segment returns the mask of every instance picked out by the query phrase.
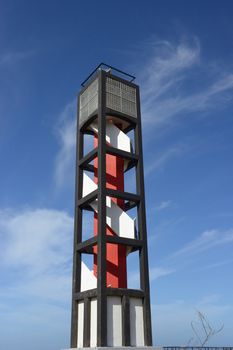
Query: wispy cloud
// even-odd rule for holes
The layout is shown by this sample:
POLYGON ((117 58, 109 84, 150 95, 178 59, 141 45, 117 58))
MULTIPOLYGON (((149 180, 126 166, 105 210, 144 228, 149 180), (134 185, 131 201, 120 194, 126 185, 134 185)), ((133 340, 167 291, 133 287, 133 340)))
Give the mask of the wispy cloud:
POLYGON ((168 41, 158 41, 150 44, 147 48, 150 52, 148 62, 144 66, 140 79, 142 80, 143 86, 142 92, 145 105, 147 105, 147 98, 154 100, 168 92, 175 83, 185 79, 183 73, 194 66, 200 63, 200 45, 197 38, 191 43, 181 43, 175 44, 168 41))
MULTIPOLYGON (((225 231, 217 230, 213 230, 205 231, 194 239, 189 242, 179 249, 170 254, 166 256, 161 260, 161 264, 165 266, 165 271, 178 272, 184 270, 186 266, 191 264, 199 259, 200 255, 204 252, 210 251, 218 247, 219 248, 233 243, 233 228, 225 231)), ((203 271, 220 267, 232 263, 233 259, 223 259, 213 263, 209 263, 209 255, 207 255, 207 261, 200 266, 195 264, 192 270, 195 271, 203 271)), ((150 240, 151 243, 151 237, 150 240)))
POLYGON ((30 333, 36 340, 35 349, 45 347, 49 338, 50 347, 55 349, 60 347, 67 348, 66 339, 69 331, 70 319, 71 281, 73 229, 73 218, 63 211, 44 208, 39 209, 25 208, 21 210, 0 210, 0 240, 1 244, 0 263, 0 310, 1 348, 15 347, 11 344, 12 324, 17 324, 14 333, 20 347, 25 348, 22 344, 28 344, 28 335, 25 329, 30 329, 30 333), (7 340, 5 342, 3 334, 7 340))
POLYGON ((168 161, 169 161, 174 158, 179 156, 185 152, 185 149, 184 145, 180 144, 181 145, 176 145, 169 148, 162 152, 161 153, 158 157, 155 157, 155 159, 150 160, 149 166, 147 162, 146 164, 145 167, 145 176, 147 176, 157 169, 160 169, 164 167, 168 161))
POLYGON ((29 50, 31 51, 26 51, 10 52, 6 52, 0 53, 0 67, 2 66, 14 64, 23 60, 30 58, 35 52, 34 50, 29 50))
MULTIPOLYGON (((76 117, 77 113, 77 104, 75 99, 66 105, 60 115, 58 119, 59 119, 55 129, 56 134, 59 143, 59 147, 57 155, 55 161, 55 165, 54 176, 56 188, 58 191, 71 186, 74 187, 75 176, 75 163, 76 141, 76 125, 77 121, 76 117)), ((91 150, 93 147, 93 138, 89 135, 85 135, 84 140, 84 153, 91 150)))
POLYGON ((0 260, 0 269, 3 275, 6 278, 4 290, 0 287, 0 294, 8 297, 14 294, 17 289, 17 296, 34 295, 48 298, 56 299, 56 286, 59 280, 59 288, 62 294, 66 294, 70 287, 70 273, 71 268, 73 219, 66 212, 49 209, 28 209, 30 208, 21 211, 7 210, 0 210, 0 237, 2 250, 0 260), (7 279, 8 274, 17 274, 17 279, 13 279, 13 283, 8 284, 7 279))
POLYGON ((199 237, 193 240, 182 248, 173 253, 170 257, 171 258, 176 258, 182 256, 189 254, 188 255, 192 254, 192 255, 200 253, 215 247, 218 246, 227 244, 233 242, 233 230, 231 229, 226 231, 212 230, 206 231, 202 233, 199 237))
POLYGON ((201 266, 199 270, 204 270, 215 269, 219 267, 225 266, 226 265, 231 264, 233 263, 233 259, 223 259, 225 260, 221 260, 214 263, 205 265, 206 266, 201 266))
MULTIPOLYGON (((169 275, 175 272, 175 270, 170 268, 160 267, 153 267, 149 269, 150 282, 152 282, 162 277, 168 276, 169 275)), ((131 271, 129 277, 129 287, 132 288, 139 288, 140 275, 138 271, 131 271)))
POLYGON ((166 200, 168 201, 162 201, 159 205, 154 208, 156 211, 161 211, 168 208, 172 205, 172 201, 170 200, 166 200))
POLYGON ((225 95, 233 89, 233 73, 220 69, 209 75, 209 66, 202 63, 199 39, 195 38, 189 42, 180 42, 176 44, 166 41, 161 41, 154 43, 153 47, 147 49, 151 51, 148 61, 143 65, 147 66, 142 72, 140 79, 142 87, 142 100, 143 118, 145 122, 160 125, 171 122, 178 114, 182 115, 186 113, 211 110, 212 107, 216 107, 219 104, 220 98, 225 98, 225 102, 232 99, 233 96, 225 95), (191 81, 195 89, 191 89, 187 83, 191 81))
MULTIPOLYGON (((219 104, 220 99, 224 99, 224 103, 221 104, 222 108, 229 100, 232 100, 232 96, 228 94, 233 88, 233 73, 221 70, 217 70, 209 77, 209 68, 204 65, 201 58, 201 46, 197 37, 187 42, 174 43, 167 41, 161 41, 150 43, 146 49, 148 58, 138 70, 140 71, 139 81, 141 84, 142 99, 143 121, 148 124, 153 124, 154 126, 161 126, 174 120, 174 117, 181 116, 185 113, 189 114, 190 112, 207 111, 219 104), (195 88, 190 90, 190 80, 195 88)), ((57 133, 59 137, 60 146, 55 165, 55 181, 57 188, 61 188, 65 184, 74 183, 75 143, 76 113, 76 104, 74 100, 65 106, 61 114, 59 124, 57 128, 57 133)), ((167 149, 158 157, 145 166, 145 175, 150 174, 157 169, 162 167, 172 159, 182 154, 185 150, 185 146, 181 144, 171 146, 167 149)))
POLYGON ((66 184, 74 183, 75 165, 75 156, 76 134, 76 104, 75 100, 66 105, 59 118, 59 122, 56 129, 57 134, 58 138, 60 144, 58 153, 55 162, 55 179, 56 187, 60 189, 60 188, 66 184))
POLYGON ((154 268, 150 268, 150 281, 153 281, 158 279, 159 278, 167 276, 175 272, 175 270, 174 269, 159 267, 152 267, 154 268))

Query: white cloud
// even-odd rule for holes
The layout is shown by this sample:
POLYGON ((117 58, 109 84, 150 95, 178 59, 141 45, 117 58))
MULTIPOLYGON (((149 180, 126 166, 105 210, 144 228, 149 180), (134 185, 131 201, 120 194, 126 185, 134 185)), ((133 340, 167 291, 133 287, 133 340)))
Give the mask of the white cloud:
POLYGON ((175 258, 180 257, 186 255, 191 255, 197 254, 210 249, 215 248, 213 247, 224 245, 233 242, 233 229, 228 229, 230 230, 223 231, 215 230, 211 230, 203 232, 200 236, 190 242, 182 248, 178 250, 168 257, 171 258, 175 258))
POLYGON ((60 116, 59 120, 59 124, 56 129, 60 145, 60 146, 55 162, 55 182, 58 189, 68 184, 74 183, 75 167, 75 156, 76 134, 76 105, 75 101, 73 101, 66 105, 60 116))
POLYGON ((150 98, 150 101, 155 99, 169 91, 171 87, 173 87, 175 83, 185 78, 182 74, 187 70, 198 64, 200 60, 200 47, 199 42, 196 38, 192 44, 182 43, 175 45, 168 41, 159 41, 152 44, 152 47, 147 46, 147 50, 151 51, 148 61, 144 66, 141 76, 139 77, 143 84, 142 92, 145 105, 146 107, 148 100, 146 99, 150 98))
MULTIPOLYGON (((142 88, 142 100, 143 120, 148 123, 159 125, 170 122, 179 114, 201 111, 206 111, 219 104, 220 98, 226 97, 226 93, 233 89, 233 73, 221 70, 215 72, 209 76, 209 67, 204 65, 201 59, 201 53, 199 41, 196 37, 191 43, 181 42, 176 44, 166 41, 162 41, 155 43, 147 61, 144 65, 146 67, 142 72, 140 79, 142 88), (187 88, 185 84, 188 79, 192 79, 192 84, 196 85, 196 90, 187 88), (201 80, 206 76, 205 81, 201 80), (195 81, 195 76, 199 78, 195 81)), ((232 100, 232 96, 227 96, 228 100, 232 100)))
POLYGON ((168 201, 162 201, 159 205, 155 207, 156 211, 160 211, 168 208, 172 205, 172 201, 170 200, 166 200, 168 201))
MULTIPOLYGON (((177 300, 173 302, 165 304, 152 304, 152 311, 155 339, 156 345, 168 346, 172 344, 179 346, 186 346, 194 335, 191 326, 191 321, 196 320, 196 310, 200 310, 208 319, 213 328, 218 329, 223 324, 225 324, 223 331, 211 338, 207 345, 211 346, 227 346, 231 341, 231 332, 229 332, 231 327, 231 321, 233 308, 232 304, 221 303, 220 298, 215 295, 206 295, 199 300, 192 302, 181 300, 177 300)), ((190 345, 198 345, 193 338, 190 345)))
MULTIPOLYGON (((77 118, 76 120, 77 111, 76 100, 71 101, 73 102, 68 103, 60 114, 58 123, 56 129, 56 134, 58 138, 59 144, 59 149, 55 161, 55 167, 54 176, 56 187, 56 189, 60 190, 70 186, 74 187, 75 179, 75 165, 76 143, 76 128, 77 118)), ((90 151, 93 147, 93 137, 89 135, 85 135, 84 140, 84 153, 90 151)))
POLYGON ((166 150, 153 160, 150 160, 150 165, 146 164, 145 169, 145 176, 147 176, 153 172, 154 171, 161 168, 171 159, 180 155, 184 152, 184 147, 181 145, 178 145, 171 147, 166 150))
POLYGON ((67 264, 68 251, 71 240, 73 220, 67 213, 60 211, 49 209, 41 209, 31 210, 30 209, 20 212, 0 212, 0 233, 4 246, 4 250, 0 258, 5 265, 28 267, 34 271, 46 271, 58 266, 67 264))
POLYGON ((16 274, 17 278, 12 280, 9 284, 6 282, 4 288, 0 288, 0 296, 17 298, 33 295, 42 298, 63 301, 70 291, 71 275, 71 266, 73 234, 73 218, 63 211, 48 209, 26 209, 22 211, 1 210, 0 215, 1 263, 1 273, 6 277, 10 274, 16 274), (59 285, 59 294, 57 294, 57 286, 59 285))
POLYGON ((150 281, 153 281, 158 279, 159 278, 167 276, 175 272, 175 270, 174 269, 170 269, 161 267, 152 267, 154 268, 150 268, 149 275, 150 273, 150 281))
MULTIPOLYGON (((207 260, 205 264, 198 265, 197 261, 202 253, 217 248, 223 247, 233 243, 233 228, 225 231, 217 230, 213 230, 205 231, 196 238, 192 240, 186 244, 181 248, 166 256, 159 262, 167 267, 160 269, 161 268, 150 269, 150 277, 152 280, 164 276, 169 275, 175 272, 181 272, 185 270, 187 265, 194 264, 192 270, 194 272, 205 272, 206 270, 218 268, 228 264, 232 264, 233 260, 232 258, 218 260, 218 261, 210 264, 207 260)), ((162 230, 164 234, 164 227, 162 230)), ((151 243, 151 237, 149 241, 151 243)))
MULTIPOLYGON (((209 77, 208 68, 202 63, 200 45, 198 38, 194 38, 191 42, 181 42, 177 44, 166 41, 162 41, 151 43, 146 49, 148 59, 143 63, 143 67, 138 67, 138 71, 141 73, 138 79, 141 84, 143 122, 151 124, 155 126, 170 123, 178 114, 182 115, 186 113, 211 110, 212 107, 218 105, 221 98, 225 98, 225 103, 233 97, 226 94, 233 89, 233 73, 229 72, 216 71, 209 77), (191 84, 196 86, 196 90, 186 89, 185 84, 188 79, 193 79, 191 84), (195 80, 195 77, 202 78, 206 75, 205 83, 201 84, 200 80, 195 80), (209 84, 205 84, 209 80, 209 84)), ((55 182, 58 189, 74 183, 75 163, 75 147, 76 139, 75 135, 76 127, 76 102, 73 101, 66 105, 61 115, 59 125, 57 129, 60 145, 55 164, 55 182)), ((184 145, 175 145, 164 151, 162 155, 151 162, 149 166, 145 167, 145 175, 149 174, 153 171, 161 167, 172 158, 178 156, 184 152, 184 145)))
MULTIPOLYGON (((169 275, 175 272, 175 270, 173 269, 161 267, 154 267, 149 269, 150 282, 152 282, 162 277, 168 276, 169 275)), ((128 277, 129 279, 129 288, 139 288, 140 275, 138 271, 130 271, 130 273, 128 277)))
POLYGON ((223 259, 225 260, 221 260, 215 263, 210 264, 200 267, 200 270, 204 270, 215 269, 219 267, 221 267, 225 265, 231 264, 233 261, 233 259, 223 259))
POLYGON ((37 275, 30 274, 25 276, 25 270, 21 268, 21 273, 17 274, 20 279, 15 284, 11 285, 6 285, 4 289, 0 289, 0 296, 3 301, 5 299, 10 300, 8 299, 14 300, 15 303, 20 305, 23 300, 27 300, 30 305, 35 297, 38 303, 41 303, 49 305, 52 304, 69 304, 71 300, 71 269, 65 273, 60 271, 54 271, 49 273, 37 275), (56 292, 59 286, 59 293, 56 292))
POLYGON ((39 209, 26 208, 22 210, 0 210, 0 240, 1 244, 0 263, 0 274, 1 278, 0 289, 0 311, 1 315, 0 322, 1 335, 0 340, 0 348, 14 347, 17 338, 19 348, 29 349, 31 345, 30 339, 34 339, 34 349, 40 349, 42 344, 45 348, 49 342, 51 350, 60 347, 67 348, 69 330, 70 326, 72 264, 73 242, 73 218, 65 212, 46 208, 39 209), (12 338, 12 324, 14 331, 15 338, 12 338))
POLYGON ((24 60, 30 57, 34 54, 35 51, 31 50, 32 51, 25 51, 19 52, 21 51, 15 52, 5 52, 0 54, 0 66, 13 64, 20 61, 24 60))
POLYGON ((220 299, 220 295, 216 294, 210 294, 212 295, 203 296, 199 302, 197 307, 200 308, 201 308, 202 304, 204 306, 215 303, 219 302, 221 298, 220 299))

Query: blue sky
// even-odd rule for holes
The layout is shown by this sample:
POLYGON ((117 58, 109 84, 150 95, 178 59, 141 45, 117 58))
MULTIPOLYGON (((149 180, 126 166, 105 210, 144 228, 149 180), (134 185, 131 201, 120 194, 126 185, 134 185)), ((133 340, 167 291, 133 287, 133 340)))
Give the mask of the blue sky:
MULTIPOLYGON (((81 82, 98 63, 103 61, 137 76, 141 89, 145 175, 154 341, 155 345, 185 345, 194 336, 190 323, 197 320, 197 310, 203 312, 216 330, 224 323, 224 330, 210 339, 209 345, 232 345, 233 311, 232 287, 233 209, 233 121, 232 117, 233 97, 233 27, 232 23, 233 5, 231 1, 84 1, 6 1, 0 0, 0 246, 0 348, 10 350, 16 348, 53 350, 67 347, 69 343, 70 319, 72 239, 73 232, 75 119, 76 98, 81 82)), ((137 279, 137 271, 130 267, 131 284, 137 279)), ((193 338, 190 343, 197 344, 193 338)))

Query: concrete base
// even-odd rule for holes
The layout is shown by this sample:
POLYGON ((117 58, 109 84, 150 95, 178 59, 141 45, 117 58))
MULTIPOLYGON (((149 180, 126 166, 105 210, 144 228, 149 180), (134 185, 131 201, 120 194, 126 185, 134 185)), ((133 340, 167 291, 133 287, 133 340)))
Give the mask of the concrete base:
MULTIPOLYGON (((117 350, 122 349, 122 340, 123 336, 122 331, 122 298, 117 296, 107 296, 107 337, 106 341, 107 345, 106 349, 113 347, 117 350)), ((142 298, 130 297, 129 300, 129 306, 130 340, 131 350, 134 346, 136 349, 143 348, 145 344, 144 339, 143 303, 142 298)), ((97 346, 97 299, 93 297, 90 301, 90 323, 89 327, 90 333, 90 348, 100 349, 97 346)), ((84 302, 82 299, 78 304, 77 331, 77 349, 85 349, 84 344, 84 302)), ((127 350, 128 350, 128 347, 123 347, 127 350)))

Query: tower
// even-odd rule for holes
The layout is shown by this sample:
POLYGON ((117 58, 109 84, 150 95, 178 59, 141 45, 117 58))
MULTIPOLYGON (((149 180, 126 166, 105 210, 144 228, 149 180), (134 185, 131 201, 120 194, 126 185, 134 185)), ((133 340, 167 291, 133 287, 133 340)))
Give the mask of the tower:
POLYGON ((71 340, 71 348, 117 346, 152 346, 150 299, 145 203, 140 105, 139 86, 133 83, 134 77, 108 65, 100 64, 83 83, 78 100, 77 145, 75 207, 73 274, 71 340), (132 252, 138 252, 140 279, 140 289, 128 289, 127 258, 132 252), (85 210, 93 212, 94 221, 92 238, 86 239, 83 235, 83 214, 85 210), (131 169, 135 169, 136 185, 135 193, 125 192, 125 174, 131 169), (84 141, 85 135, 93 135, 93 147, 88 153, 84 155, 84 141), (84 264, 82 259, 85 254, 93 254, 93 267, 92 271, 84 264), (136 220, 129 214, 136 209, 136 220))

